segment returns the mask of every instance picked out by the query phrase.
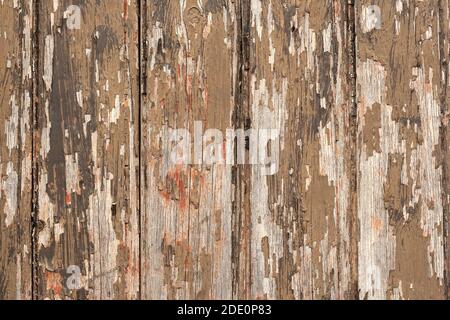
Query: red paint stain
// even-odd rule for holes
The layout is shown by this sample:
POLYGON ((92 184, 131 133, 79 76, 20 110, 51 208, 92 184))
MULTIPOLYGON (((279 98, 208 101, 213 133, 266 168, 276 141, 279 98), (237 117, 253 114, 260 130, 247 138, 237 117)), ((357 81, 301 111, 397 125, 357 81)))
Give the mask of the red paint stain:
POLYGON ((62 292, 63 289, 62 284, 62 276, 58 273, 50 272, 46 272, 45 274, 46 284, 46 289, 52 292, 57 296, 60 296, 62 292))
POLYGON ((127 20, 128 18, 128 0, 123 0, 123 16, 124 20, 127 20))
POLYGON ((186 210, 187 206, 187 198, 185 186, 183 179, 185 175, 184 170, 176 169, 173 173, 169 172, 169 177, 171 177, 175 184, 178 190, 179 194, 179 207, 183 212, 186 210))
POLYGON ((225 162, 227 159, 227 141, 224 141, 222 144, 222 155, 225 162))
POLYGON ((181 79, 181 67, 179 64, 177 67, 177 80, 181 79))
POLYGON ((66 192, 65 199, 65 203, 68 207, 69 206, 71 205, 71 194, 70 192, 66 192))
POLYGON ((165 205, 168 205, 169 204, 171 199, 170 194, 166 191, 160 191, 160 194, 164 201, 165 205))
MULTIPOLYGON (((186 174, 186 169, 178 167, 170 171, 169 170, 167 177, 170 183, 174 184, 178 191, 179 197, 178 202, 178 206, 181 211, 184 212, 186 211, 188 202, 186 188, 184 181, 186 174)), ((173 198, 171 194, 167 190, 163 190, 159 192, 163 200, 165 205, 168 205, 173 198)))

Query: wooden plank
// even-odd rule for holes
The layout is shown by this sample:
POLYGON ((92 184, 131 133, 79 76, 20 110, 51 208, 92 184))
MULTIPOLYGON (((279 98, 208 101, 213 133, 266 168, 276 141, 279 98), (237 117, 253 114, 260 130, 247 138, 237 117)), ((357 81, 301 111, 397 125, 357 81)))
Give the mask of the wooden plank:
MULTIPOLYGON (((237 50, 238 6, 235 1, 217 0, 201 1, 185 0, 179 1, 148 1, 142 10, 143 32, 146 46, 143 53, 142 156, 142 188, 141 192, 142 214, 142 297, 146 299, 230 299, 232 295, 232 229, 232 181, 231 166, 220 163, 219 158, 225 148, 225 142, 216 148, 217 161, 206 162, 211 148, 203 147, 201 137, 195 142, 195 127, 203 126, 203 133, 210 129, 216 129, 224 136, 227 129, 232 127, 232 118, 236 96, 235 92, 238 60, 237 50), (173 162, 169 156, 175 149, 168 133, 176 128, 182 136, 194 155, 196 146, 200 148, 199 156, 192 156, 192 161, 173 162)), ((190 154, 187 149, 178 156, 190 154)), ((212 146, 208 138, 206 146, 212 146)))
POLYGON ((0 99, 0 300, 9 299, 31 299, 31 259, 32 255, 31 238, 31 191, 32 141, 31 131, 32 119, 32 59, 33 9, 31 1, 15 1, 9 0, 0 2, 0 36, 2 44, 0 48, 0 82, 1 86, 0 99))
POLYGON ((0 1, 0 37, 5 44, 0 47, 0 299, 448 299, 450 195, 449 108, 450 0, 411 1, 355 0, 184 0, 174 1, 106 0, 0 1))
POLYGON ((449 126, 450 114, 450 92, 449 88, 450 82, 449 62, 450 54, 450 2, 447 0, 441 0, 439 3, 439 57, 441 64, 441 78, 442 84, 440 94, 440 101, 442 120, 442 124, 440 128, 440 136, 442 149, 443 179, 442 191, 444 219, 444 226, 445 272, 444 276, 446 281, 444 286, 447 299, 449 299, 449 289, 450 285, 449 281, 450 261, 449 257, 450 251, 449 244, 450 216, 450 152, 449 148, 450 134, 449 126))
MULTIPOLYGON (((356 274, 354 262, 356 243, 351 229, 354 224, 352 198, 352 164, 350 155, 352 151, 350 120, 351 107, 348 75, 350 66, 347 57, 348 43, 346 1, 271 1, 251 0, 250 5, 251 23, 249 93, 248 113, 252 129, 278 129, 279 139, 273 140, 267 149, 274 155, 279 149, 278 170, 274 175, 264 175, 262 166, 252 166, 250 175, 251 245, 251 298, 276 299, 342 299, 355 298, 356 274)), ((259 152, 268 153, 263 147, 259 152)))
POLYGON ((444 268, 443 173, 442 158, 440 97, 444 70, 441 65, 440 36, 449 29, 442 30, 439 6, 444 4, 437 1, 380 1, 365 0, 356 2, 357 17, 358 131, 358 212, 360 232, 359 247, 359 286, 361 299, 445 299, 444 268))
MULTIPOLYGON (((232 173, 233 185, 233 196, 232 243, 233 279, 233 299, 249 299, 251 296, 251 269, 252 265, 251 258, 251 220, 250 199, 249 194, 251 186, 251 167, 236 163, 233 167, 232 173)), ((237 96, 235 110, 233 114, 233 120, 235 128, 246 130, 251 129, 251 124, 249 120, 249 85, 251 26, 251 6, 249 1, 239 1, 237 4, 239 9, 239 13, 237 18, 238 26, 237 43, 239 44, 238 51, 239 56, 238 63, 238 71, 236 93, 237 96)), ((249 159, 250 147, 250 141, 246 137, 245 144, 240 157, 244 157, 244 162, 249 159)), ((236 145, 235 155, 235 159, 238 160, 238 150, 236 145)))
POLYGON ((138 184, 139 180, 138 99, 138 9, 136 1, 130 0, 118 1, 94 0, 82 1, 57 0, 39 2, 39 136, 36 142, 38 159, 37 205, 39 222, 36 247, 37 253, 37 293, 39 299, 134 299, 139 297, 139 247, 138 184))

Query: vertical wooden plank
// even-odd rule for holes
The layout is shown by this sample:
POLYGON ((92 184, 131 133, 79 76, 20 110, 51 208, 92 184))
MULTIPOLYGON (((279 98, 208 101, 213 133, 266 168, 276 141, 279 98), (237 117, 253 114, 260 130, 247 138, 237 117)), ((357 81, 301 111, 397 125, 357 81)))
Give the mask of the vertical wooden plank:
POLYGON ((444 287, 447 300, 449 297, 449 281, 450 261, 449 256, 450 252, 449 245, 449 241, 450 201, 450 151, 449 147, 450 135, 449 125, 450 115, 450 92, 449 88, 450 82, 450 67, 449 63, 450 55, 450 4, 449 0, 439 0, 439 58, 441 65, 440 75, 442 83, 440 93, 440 101, 442 120, 442 124, 440 128, 440 139, 442 151, 443 179, 442 191, 443 197, 444 229, 445 271, 444 277, 445 281, 444 287))
POLYGON ((38 166, 38 231, 36 248, 38 255, 38 299, 64 299, 133 299, 139 297, 139 232, 138 199, 139 144, 138 137, 138 6, 135 0, 114 1, 98 0, 79 1, 58 0, 40 2, 39 11, 39 81, 39 138, 37 142, 38 166))
MULTIPOLYGON (((232 242, 233 280, 233 299, 247 299, 251 298, 251 287, 252 283, 251 274, 251 220, 250 199, 249 195, 251 184, 251 167, 235 163, 232 170, 233 189, 232 242)), ((233 115, 233 122, 236 129, 245 130, 249 130, 251 125, 249 119, 249 76, 250 72, 251 10, 251 3, 248 1, 237 1, 237 7, 238 11, 237 20, 238 25, 237 32, 237 52, 239 56, 236 92, 236 103, 233 115)), ((239 152, 243 155, 244 161, 249 158, 250 142, 244 135, 244 146, 240 152, 236 144, 235 158, 237 162, 239 152)), ((242 144, 242 137, 239 142, 242 144)))
POLYGON ((234 1, 218 0, 199 1, 195 0, 149 1, 143 11, 143 27, 146 46, 143 57, 142 154, 142 198, 142 297, 146 299, 231 299, 232 285, 231 237, 232 197, 231 167, 219 161, 226 147, 224 142, 213 148, 210 138, 202 148, 202 136, 194 133, 202 126, 204 136, 208 135, 207 130, 214 129, 225 138, 226 130, 232 127, 232 117, 235 100, 237 64, 237 6, 234 1), (191 161, 173 162, 170 154, 178 149, 178 156, 192 155, 191 161), (184 140, 174 142, 169 135, 175 128, 184 140), (182 152, 175 145, 180 141, 191 147, 191 151, 182 152), (213 149, 217 157, 215 161, 207 162, 213 149), (193 156, 198 146, 201 155, 193 156))
POLYGON ((9 299, 31 299, 31 258, 32 254, 31 241, 31 188, 32 138, 31 133, 32 77, 32 45, 33 1, 16 1, 8 0, 0 2, 0 37, 2 44, 0 48, 0 81, 1 85, 0 98, 0 300, 9 299))
POLYGON ((264 175, 263 171, 266 167, 259 165, 252 166, 250 199, 251 219, 251 297, 267 299, 346 299, 355 297, 355 266, 352 259, 356 253, 352 240, 353 210, 351 193, 353 184, 352 179, 350 120, 351 107, 347 75, 349 71, 347 55, 348 43, 346 1, 271 1, 251 0, 251 16, 250 67, 249 84, 250 92, 249 121, 253 129, 276 129, 280 138, 270 142, 270 146, 259 146, 259 154, 271 152, 273 160, 277 161, 278 171, 271 175, 264 175), (274 158, 279 149, 279 159, 274 158))
POLYGON ((442 73, 440 50, 439 1, 365 1, 357 1, 357 19, 358 132, 358 213, 360 230, 359 251, 359 286, 361 299, 445 299, 444 272, 444 250, 442 145, 440 136, 441 122, 441 110, 440 101, 442 73))

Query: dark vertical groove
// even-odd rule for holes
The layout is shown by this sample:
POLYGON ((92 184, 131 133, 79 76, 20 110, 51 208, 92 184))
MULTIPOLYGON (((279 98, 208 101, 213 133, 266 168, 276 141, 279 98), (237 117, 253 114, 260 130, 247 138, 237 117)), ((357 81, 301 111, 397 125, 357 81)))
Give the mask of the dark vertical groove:
MULTIPOLYGON (((232 295, 233 299, 244 299, 249 298, 250 294, 251 273, 249 255, 251 243, 248 238, 243 237, 246 233, 251 231, 251 227, 249 221, 249 207, 245 204, 249 199, 249 186, 250 180, 248 179, 250 170, 247 166, 239 165, 237 161, 237 144, 234 145, 234 156, 235 164, 232 169, 232 183, 235 187, 232 208, 232 295), (248 264, 244 269, 246 270, 242 275, 242 265, 248 264), (247 255, 242 251, 247 250, 247 255)), ((236 44, 237 58, 237 78, 235 92, 235 108, 232 119, 234 128, 244 128, 248 126, 250 121, 249 108, 249 87, 250 83, 248 74, 250 69, 250 41, 251 37, 250 32, 250 15, 251 17, 250 1, 242 0, 236 3, 237 9, 237 40, 236 44)))
POLYGON ((138 53, 139 57, 138 62, 138 126, 138 167, 139 165, 138 174, 138 203, 139 227, 138 225, 139 233, 139 277, 139 299, 142 300, 142 262, 141 264, 142 258, 142 210, 141 191, 142 185, 141 180, 141 170, 142 142, 142 97, 141 99, 142 91, 142 54, 141 56, 142 48, 142 6, 145 6, 145 0, 137 0, 137 4, 138 34, 138 53))
POLYGON ((348 78, 350 90, 350 126, 351 144, 350 165, 351 171, 350 188, 351 222, 350 232, 351 250, 350 254, 351 260, 352 292, 350 292, 350 297, 359 300, 358 269, 358 243, 359 239, 358 230, 358 208, 357 204, 358 192, 358 155, 357 136, 358 132, 357 80, 357 63, 356 40, 356 25, 355 0, 347 0, 347 15, 348 33, 347 38, 348 46, 348 78))
POLYGON ((138 123, 139 154, 139 175, 138 182, 139 186, 138 194, 139 230, 139 299, 146 295, 142 292, 143 288, 142 281, 143 281, 142 254, 143 241, 142 236, 143 231, 142 212, 143 212, 142 205, 143 204, 142 197, 142 173, 145 172, 142 168, 142 141, 143 137, 142 133, 143 120, 142 111, 144 99, 147 93, 147 51, 147 42, 146 38, 147 34, 147 0, 138 0, 138 38, 139 64, 138 68, 139 78, 139 97, 138 118, 139 124, 138 123))
MULTIPOLYGON (((250 196, 251 188, 251 165, 241 166, 241 181, 239 189, 243 198, 241 202, 241 220, 242 235, 247 243, 247 247, 244 246, 245 251, 245 277, 246 281, 243 286, 241 299, 252 299, 252 273, 251 252, 252 248, 251 233, 252 233, 250 196)), ((242 52, 243 56, 241 92, 242 110, 240 128, 247 130, 252 127, 252 123, 250 111, 250 89, 251 49, 252 38, 251 33, 251 1, 243 1, 242 14, 242 52)), ((246 149, 247 159, 250 159, 249 150, 246 149)))
POLYGON ((32 63, 32 95, 33 95, 31 104, 32 122, 31 131, 32 129, 32 165, 31 188, 32 192, 31 201, 31 250, 32 262, 31 271, 32 293, 32 300, 38 300, 38 257, 37 242, 38 202, 38 157, 39 153, 38 149, 39 119, 38 105, 39 97, 39 37, 40 33, 39 26, 39 0, 34 0, 32 5, 33 9, 32 20, 33 35, 32 40, 32 51, 31 55, 32 63))
POLYGON ((139 227, 138 225, 139 233, 139 256, 138 260, 139 266, 139 273, 138 277, 139 285, 138 284, 139 292, 138 296, 140 300, 142 299, 141 272, 141 259, 142 255, 141 244, 142 243, 141 238, 141 200, 141 134, 142 130, 141 119, 141 85, 142 81, 141 76, 141 67, 142 63, 141 58, 141 4, 142 6, 141 0, 137 0, 137 12, 138 34, 138 52, 139 56, 138 63, 138 141, 138 167, 139 165, 138 174, 138 213, 139 217, 138 219, 139 227))
MULTIPOLYGON (((238 181, 239 169, 236 164, 232 166, 232 183, 235 187, 234 192, 234 196, 232 200, 232 228, 231 233, 232 249, 232 298, 237 299, 239 295, 238 293, 239 289, 239 232, 239 194, 238 181)), ((237 38, 235 51, 237 51, 237 78, 235 92, 235 108, 232 119, 232 124, 234 127, 238 127, 241 103, 241 94, 242 62, 242 26, 241 3, 239 2, 237 6, 239 6, 237 11, 236 21, 237 19, 237 34, 234 36, 237 38)), ((234 161, 236 162, 237 155, 236 144, 234 147, 234 161)))
MULTIPOLYGON (((450 167, 447 161, 448 157, 448 129, 444 122, 440 125, 440 140, 442 156, 442 184, 443 218, 444 248, 444 293, 447 300, 449 299, 448 277, 449 267, 448 254, 449 256, 448 247, 448 218, 449 210, 448 193, 449 189, 448 182, 448 176, 450 167)), ((447 114, 447 103, 448 71, 448 53, 447 55, 445 45, 447 38, 448 27, 446 28, 445 12, 444 10, 445 0, 439 0, 438 16, 439 30, 438 40, 439 46, 439 53, 441 65, 441 71, 444 75, 444 80, 441 86, 440 96, 441 118, 442 120, 447 114)))

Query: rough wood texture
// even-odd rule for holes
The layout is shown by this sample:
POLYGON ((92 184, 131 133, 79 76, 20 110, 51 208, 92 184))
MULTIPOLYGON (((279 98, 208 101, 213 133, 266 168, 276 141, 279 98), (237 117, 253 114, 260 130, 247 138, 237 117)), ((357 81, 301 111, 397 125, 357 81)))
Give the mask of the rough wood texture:
POLYGON ((450 1, 446 0, 111 0, 0 0, 0 299, 448 299, 450 183, 449 120, 450 1), (250 129, 259 136, 245 135, 250 129))
POLYGON ((346 16, 347 10, 345 1, 269 1, 251 0, 250 95, 249 114, 253 128, 271 128, 279 130, 280 138, 276 142, 280 151, 279 170, 276 175, 267 177, 261 175, 261 168, 252 166, 250 199, 251 221, 251 297, 275 299, 336 299, 353 298, 354 275, 353 254, 351 227, 353 213, 351 192, 352 184, 350 156, 351 152, 350 117, 351 105, 349 100, 346 16))
POLYGON ((37 260, 37 297, 54 299, 65 298, 89 298, 94 299, 137 298, 139 293, 139 256, 138 175, 139 169, 138 116, 138 9, 135 1, 102 1, 93 0, 76 2, 68 1, 39 1, 39 103, 38 107, 39 137, 36 143, 38 161, 37 202, 38 218, 36 244, 37 260), (66 284, 74 270, 72 265, 81 269, 80 283, 76 284, 78 290, 69 290, 66 284), (81 11, 81 22, 79 30, 71 19, 75 13, 72 4, 76 4, 81 11))
MULTIPOLYGON (((235 100, 237 69, 237 25, 236 12, 238 8, 233 1, 188 1, 150 1, 145 8, 144 40, 147 45, 143 53, 144 67, 142 117, 142 221, 142 262, 142 297, 148 299, 230 299, 232 295, 232 228, 232 192, 231 167, 226 165, 201 163, 209 149, 201 150, 200 158, 193 159, 193 165, 175 164, 170 160, 170 143, 167 139, 167 130, 182 129, 187 131, 182 138, 191 143, 188 132, 193 140, 195 128, 200 120, 204 133, 209 129, 217 129, 224 133, 232 126, 232 117, 235 100)), ((220 145, 218 149, 221 153, 224 146, 220 145)))
POLYGON ((442 120, 440 96, 446 72, 441 64, 442 28, 438 1, 358 1, 357 9, 358 140, 358 214, 360 230, 358 257, 360 298, 390 299, 445 298, 444 224, 443 205, 443 155, 444 147, 440 138, 442 120), (379 6, 381 17, 377 17, 377 8, 373 4, 379 6))
POLYGON ((32 139, 31 135, 32 115, 32 35, 33 11, 32 2, 28 1, 10 1, 0 2, 0 37, 2 44, 0 48, 0 195, 0 299, 31 299, 31 261, 32 257, 31 236, 31 195, 32 139))
POLYGON ((441 65, 442 84, 440 94, 440 102, 442 119, 442 123, 440 129, 440 134, 441 144, 443 152, 442 156, 443 170, 443 182, 442 189, 444 219, 444 229, 445 269, 444 277, 445 281, 444 286, 447 300, 449 297, 449 278, 450 262, 449 257, 450 253, 448 236, 449 238, 450 190, 450 151, 449 147, 450 135, 450 130, 448 129, 450 118, 450 92, 449 88, 450 82, 449 62, 450 54, 450 2, 446 0, 439 1, 439 48, 440 52, 439 54, 441 65))

